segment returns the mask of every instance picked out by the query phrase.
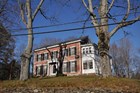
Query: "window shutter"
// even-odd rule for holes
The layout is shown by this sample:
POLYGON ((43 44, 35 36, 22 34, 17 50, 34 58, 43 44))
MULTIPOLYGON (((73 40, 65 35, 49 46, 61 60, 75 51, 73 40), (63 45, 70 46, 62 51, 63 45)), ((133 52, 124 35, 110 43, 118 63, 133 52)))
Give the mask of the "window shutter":
POLYGON ((75 61, 75 72, 77 72, 77 61, 75 61))
POLYGON ((74 47, 74 52, 75 56, 76 54, 77 50, 76 52, 76 47, 74 47))
POLYGON ((38 61, 38 55, 36 55, 36 61, 38 61))
POLYGON ((69 56, 71 56, 71 48, 69 48, 69 56))

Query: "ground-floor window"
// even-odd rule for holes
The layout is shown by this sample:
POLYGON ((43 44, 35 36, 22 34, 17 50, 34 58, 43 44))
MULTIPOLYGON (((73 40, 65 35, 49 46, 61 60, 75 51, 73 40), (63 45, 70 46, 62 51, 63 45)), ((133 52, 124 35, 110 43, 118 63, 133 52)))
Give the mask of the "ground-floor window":
POLYGON ((63 72, 76 72, 77 68, 77 66, 76 61, 72 61, 68 62, 64 62, 63 65, 63 72))
POLYGON ((40 75, 40 66, 37 66, 36 69, 36 75, 40 75))
POLYGON ((87 60, 83 62, 83 69, 86 69, 84 70, 89 69, 93 69, 93 64, 92 60, 87 60))
POLYGON ((47 75, 47 70, 48 66, 46 64, 43 69, 43 75, 47 75))

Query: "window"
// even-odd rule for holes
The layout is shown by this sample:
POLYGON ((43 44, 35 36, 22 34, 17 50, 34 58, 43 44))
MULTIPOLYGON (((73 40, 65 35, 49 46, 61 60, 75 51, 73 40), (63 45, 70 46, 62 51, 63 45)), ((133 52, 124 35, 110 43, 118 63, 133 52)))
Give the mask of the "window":
POLYGON ((72 61, 71 64, 71 72, 76 72, 76 61, 72 61))
POLYGON ((44 56, 44 60, 47 60, 48 58, 48 53, 45 53, 44 56))
POLYGON ((53 53, 52 51, 52 58, 57 58, 58 56, 58 51, 54 51, 53 53))
POLYGON ((63 52, 63 56, 66 55, 64 56, 68 56, 68 49, 63 49, 62 54, 63 52))
POLYGON ((93 63, 90 59, 89 64, 89 69, 93 69, 93 63))
POLYGON ((76 72, 77 70, 77 66, 76 61, 73 61, 69 62, 65 62, 63 65, 63 72, 76 72))
POLYGON ((70 62, 67 62, 67 72, 70 72, 70 62))
POLYGON ((85 48, 83 48, 83 54, 85 54, 85 48))
POLYGON ((84 62, 83 64, 83 68, 86 69, 87 69, 87 62, 84 62))
POLYGON ((65 56, 68 56, 68 49, 65 49, 65 56))
POLYGON ((43 75, 47 75, 47 66, 48 65, 44 66, 43 71, 43 75))
POLYGON ((89 47, 89 53, 92 53, 91 47, 89 47))
POLYGON ((72 47, 74 48, 70 48, 70 55, 76 55, 76 47, 72 47))
POLYGON ((38 75, 40 75, 40 66, 38 66, 37 68, 36 66, 37 74, 38 75))
POLYGON ((88 48, 86 48, 86 54, 88 54, 88 48))
POLYGON ((41 61, 41 54, 39 54, 38 57, 38 61, 41 61))
POLYGON ((84 62, 83 65, 83 69, 93 69, 93 64, 92 60, 88 60, 84 62))
POLYGON ((64 63, 63 64, 63 72, 67 72, 67 66, 66 62, 64 63))
POLYGON ((44 54, 41 54, 41 61, 45 60, 44 59, 44 54))

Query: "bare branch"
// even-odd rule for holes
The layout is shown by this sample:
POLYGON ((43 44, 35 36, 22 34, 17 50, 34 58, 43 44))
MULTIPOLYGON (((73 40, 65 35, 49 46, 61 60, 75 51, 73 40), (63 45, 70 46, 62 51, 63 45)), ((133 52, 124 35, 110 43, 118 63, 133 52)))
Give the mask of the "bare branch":
POLYGON ((110 5, 106 14, 108 14, 110 11, 113 5, 115 0, 112 0, 111 4, 110 5))
POLYGON ((21 18, 24 24, 27 25, 27 20, 26 22, 25 15, 24 8, 23 4, 19 3, 20 9, 21 18))
MULTIPOLYGON (((89 8, 85 2, 85 0, 82 0, 82 4, 83 3, 87 10, 90 14, 91 19, 94 26, 95 26, 99 25, 97 19, 96 20, 96 15, 94 13, 92 4, 92 0, 88 0, 89 4, 89 8)), ((98 35, 99 29, 99 27, 95 27, 96 31, 97 36, 98 35)))
POLYGON ((130 0, 127 0, 128 4, 127 11, 122 21, 123 22, 127 19, 130 12, 130 0))
POLYGON ((32 19, 33 21, 38 12, 44 1, 45 0, 40 0, 40 2, 37 7, 33 14, 32 19))
POLYGON ((121 28, 132 24, 140 20, 140 16, 139 16, 133 20, 126 22, 122 22, 115 28, 110 32, 110 37, 111 37, 121 28))
MULTIPOLYGON (((110 33, 110 37, 111 37, 121 28, 127 26, 126 22, 124 25, 124 23, 127 19, 129 15, 130 11, 130 0, 127 0, 128 5, 126 14, 125 15, 120 23, 120 24, 117 25, 110 33), (122 23, 123 23, 123 24, 122 25, 122 23)), ((130 22, 128 22, 128 25, 133 24, 130 22)), ((135 19, 134 18, 134 20, 135 20, 135 19)), ((133 21, 133 20, 132 19, 132 21, 133 21)))

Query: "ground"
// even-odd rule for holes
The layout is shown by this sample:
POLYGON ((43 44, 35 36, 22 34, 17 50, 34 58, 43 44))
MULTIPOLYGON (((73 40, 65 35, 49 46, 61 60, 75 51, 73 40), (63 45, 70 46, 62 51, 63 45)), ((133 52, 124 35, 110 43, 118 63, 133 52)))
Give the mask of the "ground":
POLYGON ((119 78, 113 77, 103 78, 98 76, 90 75, 83 75, 81 76, 73 76, 65 77, 67 76, 57 77, 51 77, 39 78, 41 77, 37 78, 32 78, 26 81, 12 80, 0 81, 0 89, 5 88, 13 88, 17 87, 16 88, 20 87, 35 88, 43 88, 50 87, 48 88, 52 87, 56 88, 60 87, 67 88, 100 88, 105 89, 118 90, 129 91, 133 93, 134 92, 140 92, 140 80, 135 79, 119 78))

